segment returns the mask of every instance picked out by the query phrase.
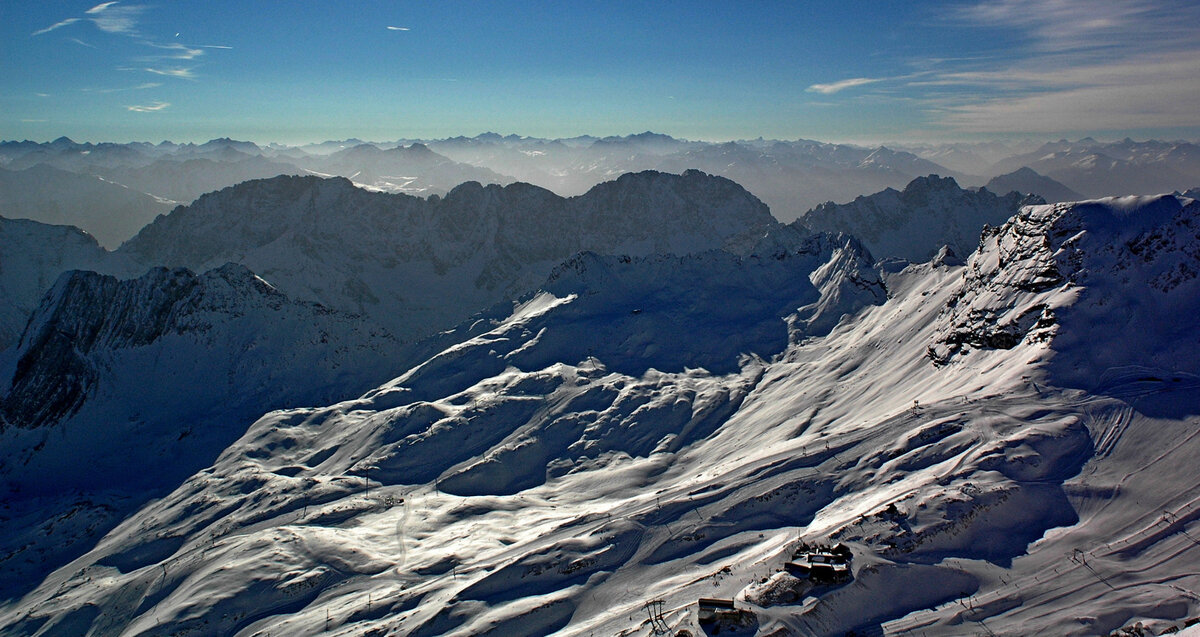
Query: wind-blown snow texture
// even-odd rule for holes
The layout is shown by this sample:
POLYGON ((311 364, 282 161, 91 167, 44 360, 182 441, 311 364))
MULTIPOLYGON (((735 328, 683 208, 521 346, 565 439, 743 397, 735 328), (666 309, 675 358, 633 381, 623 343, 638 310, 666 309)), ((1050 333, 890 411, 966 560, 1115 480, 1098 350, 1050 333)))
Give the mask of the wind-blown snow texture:
POLYGON ((1030 207, 988 235, 963 267, 948 259, 878 271, 854 239, 774 227, 752 247, 674 257, 622 258, 582 254, 559 267, 540 291, 494 308, 441 337, 427 361, 354 401, 265 414, 213 464, 122 522, 94 547, 0 609, 3 634, 203 634, 650 635, 644 602, 662 598, 668 626, 697 632, 695 599, 728 596, 754 612, 759 634, 1104 634, 1139 621, 1158 633, 1199 614, 1194 468, 1200 410, 1196 328, 1166 318, 1194 315, 1200 239, 1194 200, 1170 196, 1030 207), (854 552, 854 580, 845 586, 813 589, 781 568, 797 541, 846 541, 854 552))

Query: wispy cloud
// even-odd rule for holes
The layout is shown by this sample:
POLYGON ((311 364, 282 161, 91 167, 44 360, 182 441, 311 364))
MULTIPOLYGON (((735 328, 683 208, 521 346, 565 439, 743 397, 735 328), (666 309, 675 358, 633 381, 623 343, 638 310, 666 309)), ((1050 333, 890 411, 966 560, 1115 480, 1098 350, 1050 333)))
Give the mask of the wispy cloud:
MULTIPOLYGON (((197 68, 210 49, 228 50, 234 48, 218 44, 189 44, 177 41, 164 41, 142 31, 142 15, 151 8, 145 5, 128 5, 120 0, 113 0, 98 4, 79 14, 33 32, 31 36, 39 36, 75 24, 95 26, 102 34, 91 33, 97 37, 108 34, 127 38, 142 49, 139 54, 124 55, 124 59, 115 60, 116 70, 150 74, 154 76, 192 81, 199 79, 197 68)), ((104 89, 84 88, 79 90, 93 95, 160 88, 163 84, 156 82, 145 82, 138 85, 104 89)), ((170 106, 166 101, 127 107, 131 112, 144 113, 156 112, 170 106)), ((78 37, 69 37, 65 40, 93 49, 103 48, 78 37)))
POLYGON ((1039 73, 1025 69, 959 75, 958 82, 980 86, 998 84, 1010 87, 1003 93, 986 99, 946 105, 942 111, 942 124, 958 130, 974 132, 1050 132, 1165 127, 1200 126, 1200 111, 1194 107, 1200 100, 1200 84, 1196 79, 1195 60, 1134 59, 1119 63, 1093 66, 1053 69, 1039 73))
POLYGON ((1013 28, 1028 35, 1035 50, 1043 52, 1058 52, 1109 49, 1137 42, 1154 45, 1145 37, 1155 32, 1162 34, 1179 32, 1178 16, 1171 10, 1164 10, 1162 3, 1145 0, 1109 0, 1102 2, 1083 0, 988 0, 960 7, 951 17, 972 25, 1013 28))
POLYGON ((175 68, 162 68, 146 67, 142 70, 149 73, 170 77, 184 79, 195 79, 194 68, 173 67, 175 68))
POLYGON ((85 12, 96 26, 104 32, 128 35, 138 35, 137 22, 145 7, 138 5, 122 5, 116 1, 106 2, 95 6, 85 12))
POLYGON ((192 60, 205 54, 204 47, 193 47, 178 43, 160 44, 148 42, 146 44, 151 47, 170 52, 162 55, 154 56, 153 59, 161 59, 192 60))
POLYGON ((847 79, 825 84, 814 84, 805 89, 809 92, 814 92, 824 94, 833 94, 849 88, 875 83, 881 81, 881 79, 860 77, 847 79))
POLYGON ((152 104, 146 105, 131 105, 126 107, 129 111, 142 113, 153 112, 159 112, 169 107, 171 103, 163 102, 153 102, 152 104))
POLYGON ((410 31, 410 27, 406 27, 390 26, 390 25, 386 27, 386 29, 392 31, 410 31))
POLYGON ((162 86, 162 83, 158 82, 147 82, 134 86, 130 86, 117 88, 97 89, 89 89, 91 88, 79 89, 83 92, 94 92, 103 94, 107 94, 131 91, 146 90, 157 88, 162 86))
POLYGON ((66 19, 42 29, 33 32, 30 36, 37 36, 45 34, 60 28, 66 26, 79 22, 81 18, 74 17, 66 19))
POLYGON ((1200 126, 1200 73, 1200 5, 1190 3, 1168 7, 1148 0, 1112 0, 1104 3, 1081 0, 988 0, 965 5, 949 16, 960 27, 1001 29, 1021 36, 1005 58, 939 63, 934 72, 906 85, 925 94, 928 115, 941 126, 963 132, 1013 133, 1050 133, 1200 126))
POLYGON ((33 32, 31 36, 39 36, 82 21, 88 21, 104 32, 132 36, 138 36, 138 19, 147 7, 139 5, 122 5, 118 2, 114 1, 96 5, 84 12, 83 16, 71 17, 33 32))

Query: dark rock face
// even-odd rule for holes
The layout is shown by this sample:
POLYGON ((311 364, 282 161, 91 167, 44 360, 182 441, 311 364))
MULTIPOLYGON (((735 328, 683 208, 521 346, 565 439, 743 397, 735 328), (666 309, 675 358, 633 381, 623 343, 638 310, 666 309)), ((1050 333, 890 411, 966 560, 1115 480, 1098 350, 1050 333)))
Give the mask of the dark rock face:
POLYGON ((1044 302, 1030 302, 1029 297, 1065 284, 1066 279, 1051 250, 1047 235, 1059 215, 1056 207, 1040 206, 1023 210, 1000 228, 985 228, 979 249, 968 262, 962 287, 943 312, 945 327, 937 342, 929 348, 929 357, 937 364, 945 364, 955 355, 972 347, 978 349, 1012 349, 1036 329, 1045 335, 1054 325, 1054 311, 1044 302))
POLYGON ((73 488, 95 490, 105 485, 136 490, 156 488, 156 478, 196 471, 244 431, 246 424, 263 412, 321 401, 334 402, 350 398, 405 369, 406 346, 361 317, 338 313, 319 305, 292 301, 242 266, 228 264, 200 275, 185 269, 156 268, 136 279, 126 280, 84 271, 65 272, 32 318, 19 346, 0 357, 0 492, 7 488, 27 493, 61 493, 73 488), (89 457, 87 464, 72 459, 89 457))
POLYGON ((1047 203, 1053 203, 1083 200, 1084 196, 1053 179, 1046 177, 1027 167, 1023 167, 1013 172, 992 178, 984 187, 993 192, 1007 192, 1014 191, 1041 196, 1047 203))
MULTIPOLYGON (((99 271, 112 274, 134 275, 121 259, 104 250, 93 237, 75 227, 52 225, 27 219, 11 219, 0 217, 0 351, 17 343, 31 314, 36 310, 43 297, 64 271, 77 269, 99 271)), ((144 272, 145 268, 139 268, 137 273, 144 272)))
POLYGON ((170 334, 203 333, 213 330, 215 325, 252 311, 280 311, 291 301, 242 266, 229 264, 199 276, 184 268, 154 268, 138 279, 120 280, 115 277, 87 271, 64 272, 34 313, 15 351, 10 384, 0 397, 0 416, 10 425, 28 429, 56 423, 74 414, 94 390, 103 372, 100 368, 114 352, 146 346, 170 334))
POLYGON ((9 424, 32 428, 54 423, 75 413, 97 381, 98 373, 89 355, 98 348, 124 348, 147 344, 172 328, 184 300, 193 294, 198 284, 197 277, 185 269, 168 270, 161 267, 136 280, 121 281, 114 277, 83 271, 65 272, 30 320, 34 331, 25 333, 18 347, 18 357, 11 387, 0 402, 0 410, 9 424))

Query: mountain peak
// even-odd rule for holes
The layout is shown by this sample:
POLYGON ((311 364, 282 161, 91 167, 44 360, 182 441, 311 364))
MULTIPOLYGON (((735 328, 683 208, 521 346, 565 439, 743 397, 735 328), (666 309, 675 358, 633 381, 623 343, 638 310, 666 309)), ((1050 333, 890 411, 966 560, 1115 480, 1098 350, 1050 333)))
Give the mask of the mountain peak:
POLYGON ((962 190, 955 179, 951 177, 941 177, 936 174, 932 174, 925 176, 919 176, 915 178, 907 184, 902 192, 905 194, 920 194, 932 191, 953 192, 962 190))
POLYGON ((900 192, 890 188, 869 196, 861 196, 846 204, 825 204, 811 210, 797 222, 814 231, 843 232, 857 236, 877 258, 898 257, 916 262, 922 262, 934 257, 942 246, 947 245, 957 254, 969 254, 978 242, 979 233, 985 225, 996 225, 1004 222, 1028 201, 1021 195, 1014 193, 1000 197, 985 189, 975 192, 961 188, 954 179, 931 174, 915 178, 900 192))
POLYGON ((1015 192, 1039 196, 1043 201, 1034 203, 1073 201, 1084 199, 1082 195, 1053 179, 1040 174, 1028 166, 1023 166, 1013 172, 995 177, 986 184, 985 188, 997 193, 1015 192))

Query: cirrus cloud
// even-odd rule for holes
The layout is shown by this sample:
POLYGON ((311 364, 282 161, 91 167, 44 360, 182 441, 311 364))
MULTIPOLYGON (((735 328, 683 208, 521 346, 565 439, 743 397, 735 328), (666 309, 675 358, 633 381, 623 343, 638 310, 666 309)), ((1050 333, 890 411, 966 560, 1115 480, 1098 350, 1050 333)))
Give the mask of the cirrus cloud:
POLYGON ((833 94, 849 88, 875 83, 882 80, 875 78, 858 77, 860 78, 852 78, 824 84, 814 84, 805 89, 809 92, 814 92, 824 94, 833 94))
POLYGON ((128 111, 142 113, 157 112, 161 111, 169 107, 171 103, 165 102, 154 102, 148 105, 130 105, 126 107, 128 111))
POLYGON ((81 18, 73 17, 72 18, 68 18, 44 28, 34 31, 30 36, 38 36, 78 22, 82 19, 81 18))
POLYGON ((1083 0, 986 0, 963 6, 949 18, 959 27, 1000 29, 1023 34, 1023 40, 1004 58, 943 65, 928 76, 906 85, 922 94, 930 119, 939 126, 967 133, 1007 133, 1014 134, 1113 131, 1146 128, 1176 128, 1200 126, 1200 113, 1194 106, 1200 99, 1200 6, 1157 0, 1116 0, 1100 3, 1083 0))

